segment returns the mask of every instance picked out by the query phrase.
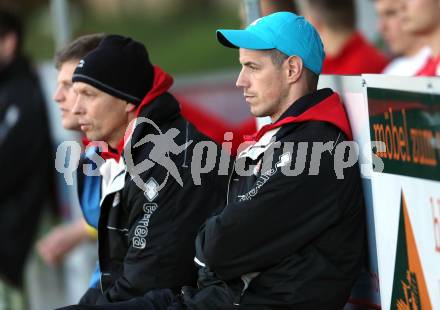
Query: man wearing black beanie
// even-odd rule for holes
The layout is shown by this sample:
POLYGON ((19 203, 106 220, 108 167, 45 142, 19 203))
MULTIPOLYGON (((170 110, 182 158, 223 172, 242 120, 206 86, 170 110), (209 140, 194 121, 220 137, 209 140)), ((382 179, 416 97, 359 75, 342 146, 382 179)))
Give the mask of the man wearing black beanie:
POLYGON ((198 228, 215 208, 223 205, 225 178, 218 178, 214 173, 217 169, 202 175, 201 186, 197 186, 191 177, 190 160, 193 156, 194 147, 198 142, 207 140, 194 127, 181 117, 178 102, 168 91, 172 84, 172 78, 158 67, 151 64, 147 51, 143 45, 129 38, 115 35, 111 35, 104 38, 97 48, 80 61, 73 75, 74 88, 77 93, 77 100, 72 112, 78 116, 80 127, 89 141, 103 141, 109 147, 100 154, 106 160, 98 169, 103 173, 100 216, 98 228, 99 250, 99 261, 101 269, 101 289, 89 289, 81 300, 80 304, 103 304, 130 299, 157 288, 171 288, 177 291, 184 285, 195 285, 196 271, 193 263, 194 251, 194 241, 198 228), (158 149, 169 149, 162 157, 154 156, 158 149))

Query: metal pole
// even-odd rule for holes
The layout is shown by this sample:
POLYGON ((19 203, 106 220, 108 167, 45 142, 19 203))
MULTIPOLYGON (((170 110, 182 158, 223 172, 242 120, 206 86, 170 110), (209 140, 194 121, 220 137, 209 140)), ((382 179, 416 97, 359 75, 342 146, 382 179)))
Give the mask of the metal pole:
POLYGON ((260 0, 244 0, 244 4, 245 18, 246 25, 248 25, 254 21, 255 20, 261 17, 260 0))
POLYGON ((69 11, 68 4, 68 0, 51 0, 51 11, 53 23, 53 33, 55 44, 56 51, 69 42, 71 37, 71 33, 70 20, 68 12, 69 11))

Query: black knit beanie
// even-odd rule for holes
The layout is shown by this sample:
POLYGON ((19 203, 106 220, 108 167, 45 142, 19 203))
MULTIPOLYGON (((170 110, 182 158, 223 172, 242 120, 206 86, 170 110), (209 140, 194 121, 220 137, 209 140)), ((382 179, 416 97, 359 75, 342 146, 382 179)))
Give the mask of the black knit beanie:
POLYGON ((72 82, 84 82, 106 93, 134 104, 139 105, 144 97, 152 87, 154 75, 154 71, 146 49, 143 44, 135 41, 130 38, 117 35, 107 35, 101 42, 96 49, 91 52, 81 59, 73 74, 72 82))

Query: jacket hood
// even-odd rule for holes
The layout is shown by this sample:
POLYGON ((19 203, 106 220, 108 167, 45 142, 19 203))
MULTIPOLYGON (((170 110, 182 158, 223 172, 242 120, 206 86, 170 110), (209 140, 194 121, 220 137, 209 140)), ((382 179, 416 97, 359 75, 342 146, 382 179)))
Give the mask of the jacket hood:
POLYGON ((352 132, 346 112, 339 95, 331 90, 331 94, 318 103, 314 105, 298 115, 289 115, 289 113, 285 113, 274 123, 263 126, 260 130, 253 135, 244 137, 246 141, 258 141, 266 132, 284 125, 294 123, 300 123, 310 121, 321 121, 330 123, 338 128, 346 135, 349 140, 352 140, 352 132))

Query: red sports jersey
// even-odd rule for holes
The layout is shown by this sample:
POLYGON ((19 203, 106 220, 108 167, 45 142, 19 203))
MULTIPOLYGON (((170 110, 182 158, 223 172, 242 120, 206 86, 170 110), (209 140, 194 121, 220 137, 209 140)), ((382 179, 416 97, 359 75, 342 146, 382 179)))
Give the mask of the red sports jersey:
POLYGON ((381 73, 390 60, 366 40, 359 32, 355 32, 349 39, 338 55, 334 57, 326 57, 324 60, 322 74, 333 74, 356 75, 364 73, 381 73))
POLYGON ((439 76, 440 74, 440 55, 436 56, 438 57, 430 57, 423 67, 416 73, 416 76, 439 76))

